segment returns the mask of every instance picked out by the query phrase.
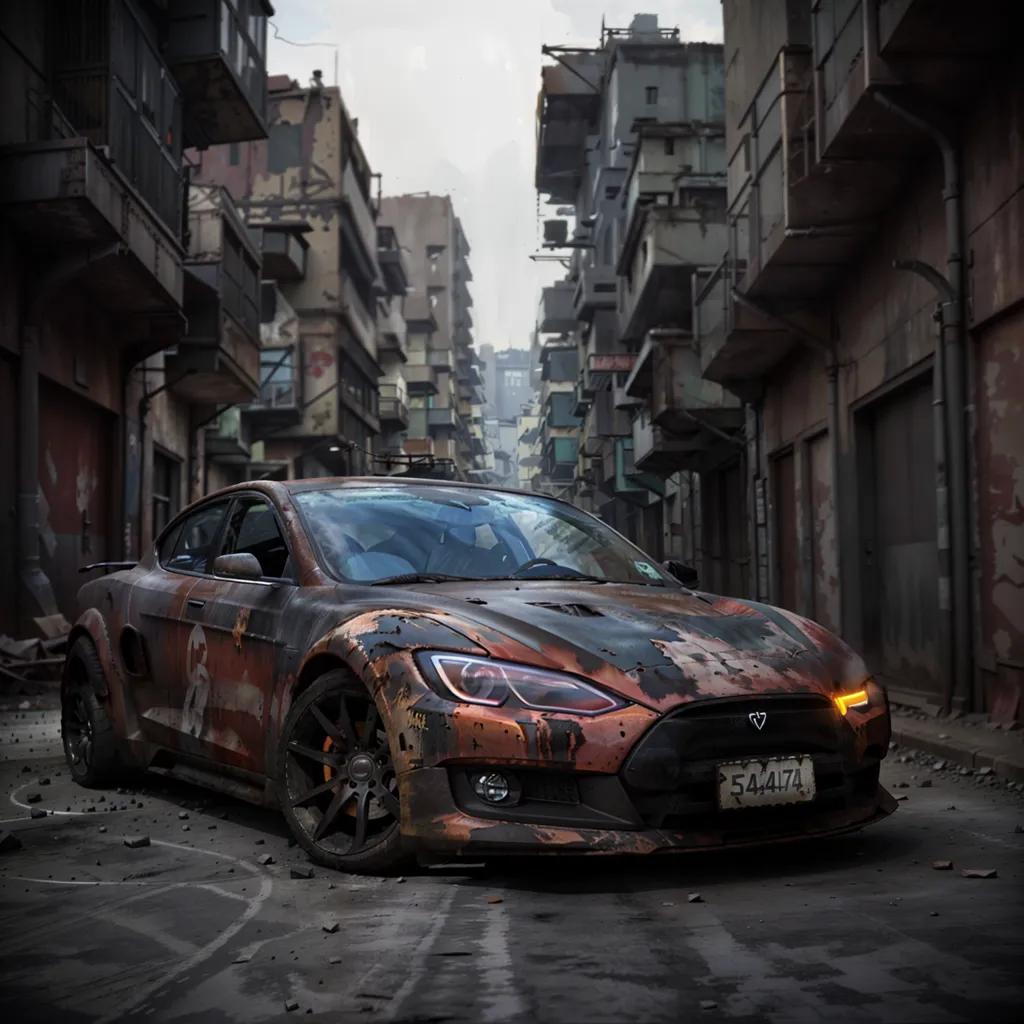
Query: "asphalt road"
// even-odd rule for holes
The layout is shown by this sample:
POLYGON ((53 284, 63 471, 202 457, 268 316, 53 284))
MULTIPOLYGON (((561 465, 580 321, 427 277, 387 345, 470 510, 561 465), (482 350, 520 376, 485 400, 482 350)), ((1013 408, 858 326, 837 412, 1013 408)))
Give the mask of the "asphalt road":
POLYGON ((890 759, 882 777, 904 801, 892 819, 854 836, 756 851, 668 858, 513 861, 416 870, 403 879, 354 878, 315 868, 311 878, 293 878, 290 870, 311 867, 288 839, 279 816, 156 777, 144 791, 92 793, 73 786, 61 761, 52 712, 0 715, 0 830, 15 828, 23 847, 0 855, 0 1020, 12 1022, 115 1020, 245 1022, 276 1020, 597 1022, 706 1020, 947 1022, 1019 1020, 1024 993, 1024 923, 1023 796, 992 780, 966 776, 890 759), (964 868, 996 869, 996 878, 963 878, 964 868), (151 845, 131 850, 124 837, 148 835, 151 845), (952 860, 952 871, 932 868, 936 860, 952 860), (31 807, 52 813, 29 819, 31 807))

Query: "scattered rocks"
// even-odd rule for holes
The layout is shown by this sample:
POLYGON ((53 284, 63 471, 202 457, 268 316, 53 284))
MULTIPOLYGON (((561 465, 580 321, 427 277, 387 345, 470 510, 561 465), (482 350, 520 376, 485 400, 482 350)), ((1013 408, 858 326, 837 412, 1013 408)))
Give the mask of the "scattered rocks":
POLYGON ((184 811, 180 811, 178 815, 179 820, 185 820, 189 819, 189 814, 184 811))
POLYGON ((33 792, 26 794, 25 799, 27 803, 32 804, 40 802, 42 798, 40 793, 33 792))
POLYGON ((993 774, 993 770, 990 766, 986 766, 978 769, 976 773, 979 776, 989 776, 993 774))
POLYGON ((8 831, 5 831, 0 834, 0 853, 8 853, 22 848, 21 840, 14 834, 8 831))
POLYGON ((152 844, 149 835, 125 836, 124 845, 129 848, 134 849, 148 847, 152 844))
POLYGON ((903 782, 899 782, 894 785, 894 788, 908 788, 910 784, 904 781, 903 782))
POLYGON ((917 784, 921 788, 930 788, 934 785, 931 779, 923 779, 917 784))
POLYGON ((1014 826, 1013 833, 1016 834, 1020 834, 1024 833, 1024 826, 1019 824, 1014 826))
POLYGON ((396 884, 401 884, 406 882, 406 878, 403 876, 401 876, 396 879, 396 884))
POLYGON ((342 958, 339 956, 333 956, 329 958, 329 963, 333 965, 341 964, 342 958))
POLYGON ((298 1009, 299 1005, 298 1001, 294 1000, 287 1000, 284 1005, 286 1012, 291 1012, 298 1009))
POLYGON ((22 766, 21 773, 26 774, 31 773, 32 769, 28 764, 22 766))
POLYGON ((329 934, 333 934, 337 933, 340 927, 339 923, 336 920, 329 923, 325 923, 322 927, 323 931, 329 934))
POLYGON ((932 911, 928 913, 930 917, 938 917, 939 913, 935 911, 932 911))
POLYGON ((265 840, 261 838, 254 841, 254 845, 261 846, 261 845, 265 845, 265 840))
POLYGON ((974 774, 972 769, 967 767, 961 767, 958 774, 961 776, 970 776, 974 774))
POLYGON ((290 870, 290 878, 294 880, 299 880, 310 879, 314 877, 314 872, 312 867, 292 867, 290 870))
POLYGON ((490 904, 499 904, 503 902, 503 898, 497 897, 489 897, 487 902, 490 904))
POLYGON ((47 786, 51 784, 51 781, 49 777, 43 777, 39 779, 39 786, 47 786))
POLYGON ((952 870, 953 866, 953 862, 950 860, 935 860, 932 865, 933 869, 938 870, 952 870))
POLYGON ((704 902, 702 897, 700 893, 689 893, 687 899, 688 903, 700 903, 704 902))
POLYGON ((712 1010, 716 1009, 718 1005, 716 1001, 710 1000, 702 1000, 700 1003, 701 1010, 712 1010))
POLYGON ((997 878, 998 874, 996 869, 962 869, 960 873, 962 877, 968 878, 985 879, 997 878))
POLYGON ((47 811, 41 808, 33 807, 30 813, 31 818, 35 819, 44 818, 47 816, 47 811))
POLYGON ((186 832, 190 831, 190 827, 187 823, 181 826, 181 830, 182 832, 186 832))
POLYGON ((665 907, 673 907, 675 903, 671 902, 662 902, 662 906, 665 907))
POLYGON ((101 825, 98 830, 101 833, 105 833, 107 832, 107 828, 105 825, 101 825))

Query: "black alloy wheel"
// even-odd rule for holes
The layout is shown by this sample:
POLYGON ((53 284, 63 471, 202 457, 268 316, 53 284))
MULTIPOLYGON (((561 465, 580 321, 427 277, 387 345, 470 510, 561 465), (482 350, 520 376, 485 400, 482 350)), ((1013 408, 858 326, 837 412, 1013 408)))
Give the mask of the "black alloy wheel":
POLYGON ((69 653, 65 669, 61 706, 61 727, 63 748, 70 772, 75 781, 86 787, 104 786, 125 775, 125 769, 118 756, 114 736, 114 729, 105 704, 97 694, 106 690, 102 666, 95 648, 89 639, 82 637, 76 641, 69 653))
POLYGON ((339 870, 381 872, 394 868, 404 859, 400 831, 400 809, 397 778, 384 724, 373 698, 346 671, 336 669, 315 682, 293 703, 283 727, 279 751, 278 780, 281 807, 296 838, 314 861, 339 870))

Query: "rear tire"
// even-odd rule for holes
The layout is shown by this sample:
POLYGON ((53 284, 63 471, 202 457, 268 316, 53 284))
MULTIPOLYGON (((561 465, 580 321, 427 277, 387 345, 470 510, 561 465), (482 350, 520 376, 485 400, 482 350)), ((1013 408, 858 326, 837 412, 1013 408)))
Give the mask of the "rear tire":
POLYGON ((364 686, 347 671, 338 669, 324 675, 303 692, 293 704, 282 727, 277 766, 277 782, 280 805, 291 832, 313 861, 341 872, 385 874, 393 872, 410 860, 402 845, 398 788, 386 732, 378 708, 364 686))
POLYGON ((62 692, 62 739, 65 755, 72 776, 81 786, 94 789, 115 782, 124 772, 117 753, 113 725, 106 708, 98 696, 98 691, 105 688, 102 665, 93 643, 85 637, 80 637, 69 652, 66 670, 68 681, 62 692))

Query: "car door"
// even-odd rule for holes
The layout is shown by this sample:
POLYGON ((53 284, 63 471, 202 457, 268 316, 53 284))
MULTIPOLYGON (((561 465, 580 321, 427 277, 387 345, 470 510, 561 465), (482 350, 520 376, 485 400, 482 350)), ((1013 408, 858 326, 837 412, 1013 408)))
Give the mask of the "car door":
POLYGON ((245 771, 263 774, 266 768, 266 739, 270 707, 276 679, 290 668, 285 663, 290 656, 282 637, 282 619, 296 592, 286 535, 271 500, 260 494, 241 494, 232 501, 217 554, 253 554, 260 563, 262 574, 260 580, 223 577, 213 572, 213 563, 189 593, 188 607, 199 631, 195 643, 189 645, 185 672, 179 683, 182 705, 188 710, 182 721, 184 749, 245 771))
POLYGON ((181 733, 182 704, 179 693, 179 683, 196 638, 192 635, 195 624, 188 601, 191 590, 214 553, 230 503, 227 499, 204 505, 181 518, 159 541, 156 565, 132 586, 125 603, 125 624, 142 637, 142 653, 129 650, 124 636, 119 639, 123 659, 126 653, 133 655, 124 663, 127 671, 126 683, 143 732, 154 742, 173 747, 178 747, 181 733))

